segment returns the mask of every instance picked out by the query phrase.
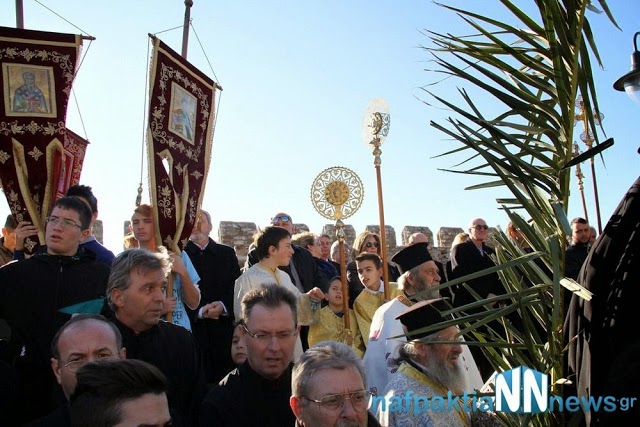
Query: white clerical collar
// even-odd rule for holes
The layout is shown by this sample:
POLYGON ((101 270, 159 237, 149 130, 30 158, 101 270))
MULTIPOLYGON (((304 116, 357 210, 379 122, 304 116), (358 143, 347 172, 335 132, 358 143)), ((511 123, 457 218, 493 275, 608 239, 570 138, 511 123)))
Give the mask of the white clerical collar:
POLYGON ((195 245, 201 250, 205 250, 209 244, 209 239, 207 239, 206 245, 202 246, 195 241, 193 240, 190 241, 195 245))

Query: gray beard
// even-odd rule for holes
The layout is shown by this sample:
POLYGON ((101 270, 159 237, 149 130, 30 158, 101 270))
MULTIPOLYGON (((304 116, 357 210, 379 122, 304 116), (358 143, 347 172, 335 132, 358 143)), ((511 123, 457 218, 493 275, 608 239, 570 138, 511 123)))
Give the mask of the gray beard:
POLYGON ((359 424, 357 421, 345 420, 339 420, 335 425, 335 427, 366 427, 366 423, 363 425, 359 424))
POLYGON ((419 277, 413 287, 414 294, 421 294, 414 298, 418 301, 423 301, 440 298, 440 291, 431 291, 429 284, 422 282, 419 277))
POLYGON ((451 367, 447 362, 437 359, 428 359, 424 367, 427 375, 433 379, 439 382, 446 388, 456 394, 462 394, 466 388, 466 382, 463 371, 459 364, 460 358, 454 367, 451 367))

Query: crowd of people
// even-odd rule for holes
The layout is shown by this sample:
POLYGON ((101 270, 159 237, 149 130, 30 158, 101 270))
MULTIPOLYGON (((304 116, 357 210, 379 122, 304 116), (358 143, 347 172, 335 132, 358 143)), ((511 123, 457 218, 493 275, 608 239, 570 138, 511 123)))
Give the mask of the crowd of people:
MULTIPOLYGON (((450 307, 465 307, 473 313, 474 292, 486 300, 505 292, 496 273, 485 275, 439 292, 440 283, 494 266, 493 249, 486 244, 489 228, 482 218, 474 218, 459 243, 453 246, 449 265, 434 261, 426 235, 417 232, 388 262, 389 286, 386 300, 380 237, 371 231, 358 234, 347 260, 340 261, 337 243, 328 235, 297 233, 291 215, 279 211, 256 237, 242 271, 234 250, 211 239, 211 216, 203 209, 183 253, 173 254, 156 243, 152 205, 138 205, 131 214, 131 234, 124 243, 127 249, 116 256, 99 243, 90 231, 98 216, 98 203, 89 186, 75 186, 55 203, 45 223, 44 244, 32 257, 24 257, 24 239, 39 232, 33 224, 7 218, 0 246, 0 318, 5 322, 0 345, 0 425, 61 426, 169 425, 176 426, 322 426, 469 425, 471 413, 426 411, 411 405, 398 411, 369 407, 371 396, 387 400, 411 392, 429 398, 479 390, 494 370, 478 346, 466 346, 455 325, 426 333, 411 333, 450 318, 444 314, 450 307), (346 277, 340 278, 341 262, 346 266, 346 277)), ((572 277, 586 257, 591 231, 585 220, 572 220, 573 240, 567 249, 567 276, 572 277)), ((510 224, 508 232, 517 241, 517 229, 510 224)))

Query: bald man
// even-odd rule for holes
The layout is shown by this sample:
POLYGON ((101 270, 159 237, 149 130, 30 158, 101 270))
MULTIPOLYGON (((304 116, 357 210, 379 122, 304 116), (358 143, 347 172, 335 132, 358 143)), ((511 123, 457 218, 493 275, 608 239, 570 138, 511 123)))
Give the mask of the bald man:
MULTIPOLYGON (((468 229, 469 240, 453 247, 451 258, 454 278, 458 278, 496 266, 491 257, 496 251, 486 245, 489 227, 483 218, 475 218, 470 221, 468 229)), ((505 292, 497 273, 491 273, 466 282, 481 298, 487 299, 505 292)), ((480 370, 483 380, 487 380, 493 371, 488 361, 484 358, 480 347, 473 346, 471 350, 480 370)), ((453 305, 459 307, 476 301, 475 297, 462 285, 458 285, 454 290, 455 294, 453 305)), ((466 312, 475 312, 481 311, 485 309, 481 307, 466 312)))

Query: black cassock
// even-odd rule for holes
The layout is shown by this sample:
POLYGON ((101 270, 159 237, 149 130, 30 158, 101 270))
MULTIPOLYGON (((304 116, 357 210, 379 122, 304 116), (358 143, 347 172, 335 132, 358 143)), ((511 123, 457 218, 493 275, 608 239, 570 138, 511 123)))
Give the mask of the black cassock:
POLYGON ((184 249, 190 258, 200 278, 199 286, 201 294, 200 304, 195 311, 188 310, 190 317, 193 333, 201 352, 205 374, 208 383, 216 384, 235 367, 231 357, 231 347, 234 325, 234 316, 233 309, 235 281, 241 274, 237 258, 234 249, 210 240, 205 249, 201 249, 190 240, 184 249), (217 319, 198 318, 198 312, 201 307, 215 301, 221 301, 226 307, 228 314, 217 319))
POLYGON ((231 372, 216 386, 208 393, 203 403, 200 415, 200 427, 214 426, 225 427, 272 427, 293 426, 296 419, 289 405, 289 399, 291 395, 291 375, 293 364, 276 380, 268 380, 260 376, 252 369, 247 361, 231 372))
MULTIPOLYGON (((625 195, 607 224, 603 232, 591 249, 579 277, 579 282, 594 294, 591 302, 573 295, 567 319, 569 338, 578 337, 569 348, 569 364, 575 376, 579 396, 591 396, 640 397, 640 335, 637 330, 638 306, 640 302, 640 178, 638 178, 625 195)), ((640 425, 640 405, 637 399, 634 407, 627 411, 618 410, 613 412, 598 411, 591 414, 591 426, 640 425)))

